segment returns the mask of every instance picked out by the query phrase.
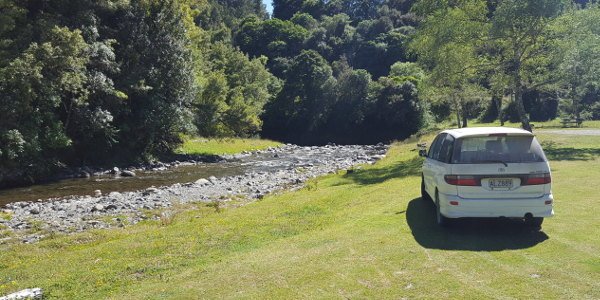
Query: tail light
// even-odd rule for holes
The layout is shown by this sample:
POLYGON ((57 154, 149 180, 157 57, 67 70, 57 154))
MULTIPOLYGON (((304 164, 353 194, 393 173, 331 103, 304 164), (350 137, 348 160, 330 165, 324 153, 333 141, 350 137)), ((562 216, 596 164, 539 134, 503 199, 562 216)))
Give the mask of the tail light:
POLYGON ((540 185, 547 184, 551 183, 551 177, 550 173, 543 173, 541 174, 532 174, 528 175, 524 178, 524 182, 520 185, 540 185))
POLYGON ((446 182, 447 183, 451 185, 462 186, 478 186, 480 185, 479 181, 475 176, 463 175, 447 175, 444 177, 446 182))

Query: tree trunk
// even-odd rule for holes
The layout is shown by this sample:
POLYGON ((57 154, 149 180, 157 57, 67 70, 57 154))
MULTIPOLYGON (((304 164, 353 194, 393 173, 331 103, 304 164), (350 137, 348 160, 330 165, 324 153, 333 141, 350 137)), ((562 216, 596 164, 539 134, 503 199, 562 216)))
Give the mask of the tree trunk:
POLYGON ((574 84, 572 84, 571 87, 572 100, 574 117, 577 119, 580 119, 580 116, 579 105, 576 93, 576 88, 574 84))
POLYGON ((461 117, 460 106, 458 102, 457 103, 457 98, 454 96, 452 96, 452 101, 454 105, 456 116, 457 126, 458 128, 462 128, 461 123, 461 117))
POLYGON ((523 104, 523 88, 522 84, 519 69, 520 71, 520 64, 517 60, 515 63, 514 77, 515 99, 518 114, 522 124, 522 128, 527 131, 532 132, 531 126, 523 104))
POLYGON ((462 122, 462 127, 468 127, 468 123, 466 111, 463 106, 462 113, 462 118, 463 124, 462 122))
POLYGON ((504 126, 503 113, 502 108, 503 96, 493 96, 492 100, 497 109, 498 115, 498 120, 500 121, 500 125, 503 126, 504 126))

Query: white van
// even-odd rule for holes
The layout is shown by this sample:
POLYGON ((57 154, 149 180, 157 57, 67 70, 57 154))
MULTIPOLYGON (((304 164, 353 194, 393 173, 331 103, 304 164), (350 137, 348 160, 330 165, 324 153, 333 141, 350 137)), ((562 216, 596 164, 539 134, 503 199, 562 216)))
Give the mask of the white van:
POLYGON ((420 151, 420 155, 425 157, 422 169, 422 178, 421 191, 423 199, 430 199, 435 202, 437 223, 442 226, 448 223, 449 219, 468 217, 495 217, 524 218, 527 225, 540 228, 544 218, 553 216, 553 196, 551 190, 551 174, 549 164, 541 147, 533 134, 524 130, 512 128, 467 128, 442 131, 435 139, 428 152, 424 150, 420 151))

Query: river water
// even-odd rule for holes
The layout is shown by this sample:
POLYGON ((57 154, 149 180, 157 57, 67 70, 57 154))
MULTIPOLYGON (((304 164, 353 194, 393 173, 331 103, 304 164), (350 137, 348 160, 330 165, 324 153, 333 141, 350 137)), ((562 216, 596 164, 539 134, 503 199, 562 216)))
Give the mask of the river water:
POLYGON ((353 158, 378 152, 368 147, 355 146, 335 147, 300 147, 294 146, 285 149, 285 151, 264 151, 247 155, 237 156, 222 162, 210 163, 186 164, 161 171, 136 171, 136 177, 123 177, 106 174, 101 176, 93 176, 89 178, 81 178, 69 179, 48 183, 19 188, 0 190, 0 207, 13 202, 33 201, 70 196, 78 196, 93 195, 95 190, 101 190, 104 194, 112 192, 123 192, 141 190, 153 186, 158 187, 181 183, 193 182, 201 178, 207 178, 211 176, 221 177, 241 175, 248 172, 273 172, 286 169, 325 164, 332 159, 342 157, 353 158))
POLYGON ((212 176, 220 177, 237 175, 242 174, 250 167, 239 162, 221 162, 219 163, 202 163, 195 165, 185 165, 171 168, 161 171, 136 171, 136 177, 126 177, 116 176, 108 174, 89 178, 82 178, 66 179, 54 182, 4 190, 0 190, 0 207, 12 202, 31 201, 70 196, 78 196, 93 195, 95 190, 100 190, 105 193, 115 191, 119 192, 140 190, 153 186, 165 186, 177 183, 193 182, 201 178, 212 176))

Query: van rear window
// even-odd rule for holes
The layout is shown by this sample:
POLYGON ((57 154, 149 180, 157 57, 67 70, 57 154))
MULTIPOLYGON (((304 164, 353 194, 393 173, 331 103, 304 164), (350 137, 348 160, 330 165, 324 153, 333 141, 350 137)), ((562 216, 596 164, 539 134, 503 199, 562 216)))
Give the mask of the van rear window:
POLYGON ((494 163, 498 162, 509 163, 519 163, 546 162, 546 157, 538 141, 532 136, 479 136, 477 137, 467 137, 456 140, 454 150, 452 157, 452 163, 465 164, 471 163, 475 164, 480 163, 494 163))

